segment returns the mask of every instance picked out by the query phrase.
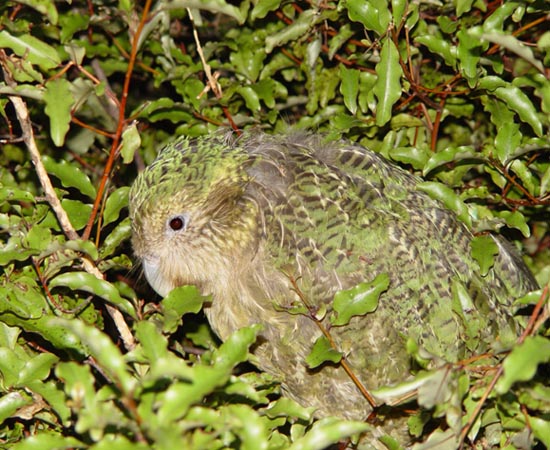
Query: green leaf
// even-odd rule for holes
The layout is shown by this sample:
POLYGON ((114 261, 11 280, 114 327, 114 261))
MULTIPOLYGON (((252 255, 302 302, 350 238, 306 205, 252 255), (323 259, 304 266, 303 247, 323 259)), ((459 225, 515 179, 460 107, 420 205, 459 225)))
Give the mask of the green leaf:
POLYGON ((405 14, 408 7, 408 1, 404 0, 393 0, 391 1, 392 7, 392 14, 394 23, 397 25, 401 24, 401 22, 405 14))
POLYGON ((306 408, 288 397, 281 397, 271 404, 265 411, 266 416, 270 418, 283 417, 294 417, 305 421, 309 421, 312 419, 315 409, 314 407, 306 408))
POLYGON ((26 245, 30 248, 35 249, 42 251, 46 249, 51 244, 52 238, 52 234, 50 229, 37 224, 32 227, 26 235, 25 240, 26 245))
POLYGON ((500 161, 504 163, 508 161, 511 156, 513 156, 520 144, 522 139, 522 135, 519 124, 518 124, 512 120, 501 123, 498 129, 497 134, 494 140, 497 155, 500 161))
POLYGON ((378 5, 371 0, 346 0, 345 5, 348 11, 348 15, 351 20, 359 22, 364 25, 367 29, 375 31, 378 35, 382 36, 386 31, 389 25, 391 18, 387 3, 383 2, 378 2, 378 5))
MULTIPOLYGON (((3 313, 9 312, 15 316, 24 319, 34 319, 42 317, 44 309, 48 306, 43 294, 37 285, 35 280, 21 276, 5 286, 0 286, 0 312, 3 313)), ((3 319, 7 322, 6 318, 3 319)))
POLYGON ((142 321, 136 324, 136 336, 141 344, 145 355, 150 362, 154 364, 154 362, 159 360, 159 359, 167 357, 168 351, 168 343, 166 339, 158 330, 154 323, 142 321))
POLYGON ((26 362, 19 375, 19 385, 25 385, 32 381, 37 380, 42 381, 48 376, 54 364, 59 361, 58 357, 50 353, 44 353, 37 355, 26 362))
POLYGON ((2 376, 3 385, 6 389, 17 385, 19 380, 19 374, 25 365, 25 361, 13 350, 6 348, 0 348, 0 372, 2 376))
POLYGON ((117 385, 125 394, 131 394, 136 385, 136 381, 131 375, 125 362, 124 357, 118 348, 111 340, 108 336, 96 328, 85 324, 83 321, 76 319, 68 320, 57 318, 53 318, 50 323, 58 324, 65 327, 72 333, 77 336, 86 347, 99 365, 103 370, 117 385))
POLYGON ((425 176, 433 170, 442 166, 450 162, 458 162, 467 159, 472 159, 477 160, 483 158, 482 155, 475 151, 474 147, 468 146, 462 146, 458 147, 448 147, 432 155, 429 160, 425 164, 423 170, 423 175, 425 176))
POLYGON ((521 120, 531 126, 533 130, 538 136, 542 136, 542 124, 539 118, 535 107, 527 95, 519 88, 497 77, 489 76, 491 77, 485 77, 479 80, 478 88, 487 90, 498 99, 502 100, 509 109, 517 113, 521 120))
POLYGON ((137 128, 136 122, 134 120, 130 125, 126 127, 122 134, 122 139, 120 151, 124 164, 128 164, 133 161, 135 152, 139 148, 141 144, 141 140, 139 132, 137 128))
POLYGON ((18 337, 21 331, 18 327, 11 327, 0 321, 0 348, 8 348, 13 350, 16 345, 18 337))
POLYGON ((350 289, 337 292, 334 297, 333 305, 336 315, 331 317, 330 322, 335 326, 347 325, 353 316, 361 316, 375 311, 378 305, 379 296, 388 289, 390 282, 389 276, 383 272, 370 282, 363 282, 350 289))
POLYGON ((84 407, 91 408, 95 405, 97 398, 97 394, 94 386, 95 380, 91 372, 90 366, 77 364, 76 362, 71 361, 69 362, 60 362, 55 369, 56 376, 63 382, 63 388, 66 394, 83 405, 84 407))
POLYGON ((465 13, 471 10, 472 5, 474 2, 474 0, 456 0, 456 6, 457 16, 460 17, 465 13))
POLYGON ((308 355, 305 360, 306 363, 311 370, 327 362, 331 362, 336 364, 340 362, 343 356, 343 355, 332 347, 330 341, 322 334, 315 342, 310 353, 308 355))
POLYGON ((514 12, 520 5, 520 3, 516 1, 506 1, 501 4, 484 20, 483 25, 483 30, 488 31, 486 32, 502 31, 503 29, 504 22, 511 17, 514 12))
POLYGON ((539 181, 538 176, 534 175, 530 169, 527 163, 519 159, 515 159, 510 165, 510 169, 518 178, 524 188, 532 195, 536 197, 538 195, 539 181))
POLYGON ((355 33, 352 28, 350 23, 343 23, 343 25, 339 28, 338 33, 334 35, 331 39, 329 44, 329 48, 328 57, 332 60, 336 54, 355 33))
MULTIPOLYGON (((109 234, 104 240, 100 249, 99 256, 102 260, 112 255, 119 246, 120 245, 131 237, 131 220, 127 217, 119 222, 113 230, 109 234)), ((92 259, 98 259, 97 255, 96 257, 92 259)))
POLYGON ((256 3, 250 14, 250 18, 253 20, 260 19, 264 18, 268 13, 277 9, 278 9, 281 2, 281 0, 264 0, 256 3))
POLYGON ((71 12, 64 14, 60 17, 60 26, 61 30, 60 37, 62 43, 66 43, 70 41, 74 34, 80 31, 86 30, 89 26, 90 18, 89 16, 84 14, 80 14, 76 12, 71 12))
POLYGON ((56 414, 65 426, 69 423, 71 416, 71 409, 67 404, 67 400, 61 389, 57 380, 46 381, 38 380, 33 380, 28 383, 28 389, 34 393, 40 396, 50 405, 52 412, 56 414))
POLYGON ((69 218, 72 225, 76 230, 80 230, 86 226, 92 210, 92 206, 90 204, 82 203, 81 201, 69 199, 63 199, 61 202, 63 208, 66 212, 69 218))
POLYGON ((163 392, 158 397, 160 406, 158 410, 157 417, 160 423, 168 423, 185 415, 188 410, 191 406, 202 402, 206 396, 214 391, 218 386, 223 386, 229 378, 231 370, 223 372, 216 368, 205 366, 198 366, 194 368, 195 379, 191 382, 177 382, 172 384, 163 392))
POLYGON ((428 159, 433 154, 425 148, 417 147, 393 147, 389 149, 389 156, 392 160, 412 165, 415 169, 420 170, 424 168, 428 159))
POLYGON ((271 53, 275 47, 283 46, 288 42, 299 38, 306 34, 311 27, 315 24, 316 13, 314 9, 307 9, 301 13, 299 17, 291 24, 280 31, 267 37, 265 41, 265 50, 267 53, 271 53))
POLYGON ((476 83, 478 75, 477 73, 481 52, 480 40, 470 34, 467 31, 462 29, 456 33, 459 41, 457 48, 457 56, 460 64, 459 65, 462 73, 467 80, 470 87, 473 88, 476 83))
POLYGON ((50 136, 52 140, 57 147, 61 147, 64 143, 66 134, 69 130, 72 116, 71 111, 74 102, 70 88, 71 84, 64 78, 56 78, 46 83, 43 98, 46 105, 44 110, 50 119, 50 136))
POLYGON ((448 208, 455 212, 460 220, 471 227, 471 219, 468 208, 467 206, 453 190, 444 184, 437 182, 422 182, 417 185, 418 189, 429 194, 433 198, 443 203, 448 208))
POLYGON ((182 321, 182 316, 189 313, 196 314, 201 310, 205 301, 209 301, 210 297, 202 296, 199 291, 195 286, 183 286, 173 289, 161 302, 161 304, 164 315, 163 331, 168 332, 174 332, 182 321))
POLYGON ((109 434, 105 436, 98 442, 89 447, 89 450, 149 450, 152 448, 145 443, 141 443, 130 441, 126 437, 122 435, 117 435, 109 434))
MULTIPOLYGON (((263 67, 263 63, 266 56, 265 52, 256 47, 243 46, 238 49, 238 51, 230 54, 230 60, 238 72, 245 76, 249 81, 256 81, 263 67)), ((251 35, 250 40, 255 39, 251 35)))
POLYGON ((529 225, 527 222, 527 217, 518 211, 505 211, 498 212, 498 217, 499 217, 505 220, 507 226, 518 229, 527 239, 531 234, 529 225))
POLYGON ((494 258, 499 252, 498 246, 491 235, 480 235, 474 237, 471 242, 471 250, 472 256, 478 263, 480 267, 480 274, 483 276, 487 275, 490 269, 494 264, 494 258))
POLYGON ((239 447, 243 450, 266 450, 270 446, 268 441, 269 435, 265 421, 259 416, 257 412, 247 405, 241 404, 229 405, 222 412, 227 415, 233 427, 234 433, 239 437, 239 447))
POLYGON ((49 285, 50 289, 62 286, 75 290, 81 290, 98 296, 118 306, 126 313, 135 318, 136 318, 135 310, 128 300, 121 297, 118 291, 112 284, 89 273, 85 272, 67 272, 59 275, 50 281, 49 285))
POLYGON ((314 423, 311 428, 306 434, 295 441, 287 450, 322 450, 345 439, 357 434, 366 432, 372 429, 370 425, 364 422, 359 422, 347 421, 335 418, 324 418, 314 423))
POLYGON ((0 201, 26 202, 35 203, 35 198, 33 194, 24 189, 20 189, 15 187, 0 186, 0 201))
MULTIPOLYGON (((515 115, 503 102, 493 97, 488 97, 484 103, 484 108, 491 113, 491 121, 495 126, 498 131, 494 140, 496 151, 496 155, 501 163, 507 164, 509 159, 514 155, 521 142, 522 137, 519 125, 515 121, 515 115)), ((481 80, 483 84, 495 85, 494 89, 499 86, 502 86, 502 80, 498 79, 494 80, 495 77, 487 77, 481 80)))
POLYGON ((226 370, 230 373, 231 369, 238 364, 247 361, 249 354, 249 348, 256 340, 256 338, 262 327, 259 325, 252 325, 254 326, 242 328, 233 333, 213 354, 213 359, 215 367, 226 370))
POLYGON ((46 155, 42 157, 44 165, 49 174, 53 175, 60 180, 63 186, 69 188, 74 188, 91 199, 95 199, 96 194, 96 190, 87 174, 82 171, 80 167, 73 162, 73 164, 65 160, 57 161, 46 155))
POLYGON ((17 36, 11 35, 7 30, 2 30, 0 33, 0 48, 10 48, 19 56, 28 59, 31 63, 39 65, 44 70, 52 69, 61 64, 61 61, 56 50, 54 48, 40 40, 30 35, 25 35, 17 36))
POLYGON ((261 107, 259 97, 256 91, 250 86, 238 87, 237 92, 244 98, 245 102, 248 109, 253 112, 260 111, 261 107))
POLYGON ((492 93, 498 98, 504 101, 509 108, 517 113, 522 121, 529 124, 533 129, 537 136, 542 136, 542 124, 537 114, 535 107, 528 97, 517 87, 510 85, 505 88, 498 88, 492 93))
POLYGON ((447 65, 451 67, 455 67, 457 59, 456 54, 457 52, 455 47, 451 46, 451 44, 440 36, 432 35, 424 35, 415 37, 415 42, 426 46, 430 52, 434 53, 442 57, 447 65))
POLYGON ((259 97, 264 103, 268 108, 274 108, 276 105, 276 98, 285 98, 287 95, 287 91, 284 85, 274 80, 270 79, 264 79, 252 85, 252 87, 259 97))
POLYGON ((531 48, 522 43, 514 36, 510 34, 506 34, 503 32, 489 32, 481 34, 481 39, 486 40, 507 49, 527 61, 543 74, 544 72, 544 67, 541 61, 536 58, 531 48))
POLYGON ((356 69, 348 69, 342 64, 340 67, 340 76, 341 78, 340 91, 343 96, 344 103, 350 112, 353 116, 357 110, 357 98, 359 91, 359 76, 360 72, 356 69))
POLYGON ((542 442, 546 448, 550 448, 550 421, 542 418, 538 417, 529 416, 528 422, 531 429, 536 438, 542 442))
POLYGON ((98 257, 98 253, 94 243, 88 240, 75 239, 67 241, 62 245, 66 249, 72 250, 76 252, 80 252, 85 254, 89 256, 92 260, 96 260, 98 257))
POLYGON ((495 76, 487 76, 480 79, 478 83, 478 89, 485 89, 489 91, 493 91, 501 87, 505 87, 509 85, 506 81, 499 77, 495 76))
POLYGON ((54 0, 18 0, 18 3, 24 4, 29 6, 33 8, 37 11, 46 16, 49 22, 53 25, 57 25, 58 21, 58 14, 57 10, 55 6, 54 0))
POLYGON ((380 54, 380 60, 375 69, 377 74, 377 79, 373 89, 375 95, 378 101, 376 109, 376 125, 381 126, 389 122, 392 116, 392 107, 401 97, 401 82, 402 70, 399 61, 399 51, 391 39, 386 37, 382 43, 382 48, 380 54))
POLYGON ((22 392, 16 391, 5 393, 0 397, 0 422, 4 422, 5 420, 9 418, 21 408, 25 406, 33 404, 33 399, 29 397, 24 396, 22 392))
POLYGON ((120 212, 122 209, 128 206, 128 198, 129 186, 124 186, 117 189, 110 194, 105 203, 103 214, 103 227, 115 221, 119 218, 120 212))
POLYGON ((64 450, 62 449, 70 450, 76 448, 83 448, 84 444, 73 437, 66 437, 60 434, 49 432, 41 432, 43 433, 31 435, 10 448, 14 450, 64 450))
POLYGON ((532 379, 536 373, 539 364, 550 362, 550 340, 540 336, 528 336, 522 344, 516 346, 503 362, 503 367, 504 371, 502 376, 498 381, 496 385, 496 391, 501 394, 507 393, 515 382, 528 381, 532 379))

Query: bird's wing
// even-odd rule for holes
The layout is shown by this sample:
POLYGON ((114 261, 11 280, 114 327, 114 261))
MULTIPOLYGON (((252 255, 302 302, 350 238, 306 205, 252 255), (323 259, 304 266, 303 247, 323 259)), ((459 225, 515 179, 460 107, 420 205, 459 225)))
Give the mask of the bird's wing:
POLYGON ((504 248, 502 262, 497 259, 495 271, 484 278, 478 274, 478 266, 471 256, 470 242, 473 236, 456 216, 426 194, 416 189, 418 179, 362 147, 344 143, 323 144, 317 137, 300 136, 282 140, 250 144, 254 162, 248 171, 252 179, 249 194, 259 205, 262 215, 264 239, 274 266, 288 271, 290 267, 303 292, 315 307, 331 304, 335 292, 375 278, 378 274, 385 273, 391 278, 390 287, 380 298, 379 307, 375 314, 359 319, 365 325, 371 320, 385 323, 385 327, 413 337, 434 353, 454 359, 460 357, 464 344, 473 346, 504 330, 509 330, 510 311, 503 311, 499 304, 511 304, 514 294, 499 278, 523 271, 520 262, 508 256, 504 248))

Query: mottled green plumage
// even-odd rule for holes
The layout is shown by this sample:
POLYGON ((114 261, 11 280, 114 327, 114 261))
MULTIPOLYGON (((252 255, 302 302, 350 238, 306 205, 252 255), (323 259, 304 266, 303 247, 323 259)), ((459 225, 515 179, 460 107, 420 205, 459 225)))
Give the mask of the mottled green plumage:
POLYGON ((495 341, 510 343, 519 331, 513 317, 513 299, 537 286, 527 269, 505 241, 495 238, 500 252, 488 274, 482 277, 470 251, 471 232, 451 212, 417 188, 419 179, 360 146, 345 142, 325 142, 310 135, 269 137, 260 133, 239 138, 218 134, 193 141, 183 138, 166 147, 155 162, 139 176, 132 188, 130 202, 135 254, 141 259, 149 282, 162 296, 181 284, 196 284, 204 294, 213 294, 212 303, 205 311, 214 330, 223 339, 239 327, 262 322, 266 328, 255 351, 260 368, 281 377, 285 391, 304 405, 317 406, 319 415, 336 415, 363 420, 372 409, 340 366, 329 366, 309 372, 304 361, 320 331, 309 317, 289 314, 283 310, 299 301, 287 275, 297 278, 300 290, 314 307, 326 304, 330 311, 334 294, 385 273, 391 278, 388 290, 381 295, 376 312, 352 318, 349 324, 330 330, 357 375, 369 390, 406 379, 410 372, 410 359, 403 345, 409 336, 431 353, 452 362, 474 353, 487 351, 495 341))

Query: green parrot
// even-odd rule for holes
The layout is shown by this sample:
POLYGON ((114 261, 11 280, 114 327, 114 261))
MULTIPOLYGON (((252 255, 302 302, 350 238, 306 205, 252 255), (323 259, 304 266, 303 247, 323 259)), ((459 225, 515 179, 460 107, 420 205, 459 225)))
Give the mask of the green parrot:
POLYGON ((488 236, 497 253, 492 266, 482 271, 471 250, 472 233, 456 214, 418 188, 422 180, 360 145, 344 141, 330 141, 321 136, 305 133, 270 136, 259 131, 242 134, 220 133, 194 139, 183 137, 163 148, 157 159, 138 176, 130 191, 130 215, 132 223, 132 244, 149 283, 162 297, 180 285, 195 285, 212 299, 204 310, 214 332, 223 340, 239 328, 261 323, 263 327, 254 351, 257 367, 279 378, 284 393, 305 406, 314 406, 318 417, 333 416, 364 421, 374 409, 340 363, 329 363, 312 369, 305 361, 325 328, 361 384, 369 391, 410 379, 413 367, 406 346, 408 338, 439 360, 452 362, 514 342, 522 329, 515 317, 514 299, 537 287, 535 280, 510 243, 499 237, 488 236), (335 294, 375 280, 383 280, 375 310, 364 314, 356 314, 336 326, 332 322, 335 294), (292 312, 305 301, 309 311, 300 315, 292 312))

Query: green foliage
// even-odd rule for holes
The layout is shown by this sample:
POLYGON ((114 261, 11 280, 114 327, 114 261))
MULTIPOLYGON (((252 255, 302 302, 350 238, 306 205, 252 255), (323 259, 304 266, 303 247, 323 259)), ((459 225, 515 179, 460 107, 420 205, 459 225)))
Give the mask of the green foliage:
MULTIPOLYGON (((485 274, 492 264, 496 245, 486 232, 501 230, 516 242, 543 288, 550 280, 550 157, 550 41, 545 2, 403 1, 349 0, 317 2, 157 0, 153 1, 7 0, 0 5, 0 146, 0 444, 2 448, 29 449, 87 448, 94 449, 320 449, 363 432, 372 437, 370 425, 331 418, 315 422, 312 411, 280 396, 277 381, 247 366, 258 329, 242 329, 221 346, 197 313, 208 300, 192 287, 179 288, 158 303, 132 266, 129 223, 126 212, 128 188, 138 169, 151 162, 161 144, 179 134, 195 136, 215 131, 221 126, 262 127, 280 133, 292 124, 360 142, 427 179, 421 188, 451 208, 478 233, 471 252, 485 274)), ((420 370, 414 380, 375 392, 377 398, 391 405, 417 397, 408 426, 419 442, 415 448, 455 448, 464 442, 478 448, 525 448, 536 445, 550 446, 549 339, 540 318, 502 362, 488 355, 435 371, 420 370)), ((347 324, 354 316, 372 313, 387 280, 369 280, 335 297, 332 325, 347 324)), ((311 366, 340 363, 346 355, 323 336, 306 361, 311 366)), ((536 292, 524 300, 545 318, 548 314, 547 293, 536 292)), ((432 357, 410 342, 410 355, 425 369, 432 357)), ((457 292, 457 307, 471 301, 457 292)), ((398 446, 387 437, 382 439, 390 449, 398 446)))
POLYGON ((369 283, 363 282, 351 289, 339 291, 334 297, 334 310, 338 315, 331 318, 331 324, 337 326, 347 324, 353 316, 366 314, 375 311, 380 294, 388 289, 390 282, 388 274, 381 274, 369 283))

